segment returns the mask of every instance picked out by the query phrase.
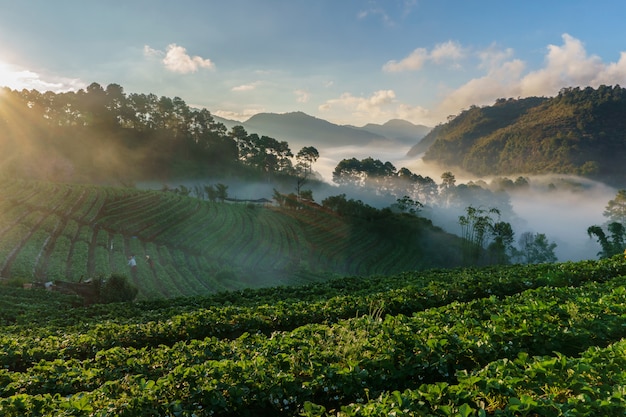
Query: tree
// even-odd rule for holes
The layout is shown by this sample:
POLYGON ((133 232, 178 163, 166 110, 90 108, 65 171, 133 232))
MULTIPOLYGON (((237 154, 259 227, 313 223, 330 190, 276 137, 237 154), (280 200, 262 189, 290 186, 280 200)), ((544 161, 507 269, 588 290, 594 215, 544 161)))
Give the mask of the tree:
POLYGON ((442 201, 446 206, 450 206, 452 196, 453 196, 456 189, 455 182, 456 184, 456 178, 449 170, 441 175, 442 182, 440 186, 440 190, 439 194, 442 199, 442 201))
POLYGON ((223 204, 224 200, 228 197, 227 189, 228 191, 228 186, 221 183, 217 183, 215 187, 216 191, 216 196, 223 204))
POLYGON ((205 191, 203 187, 198 184, 195 184, 193 188, 194 192, 194 193, 198 199, 204 199, 205 195, 205 191))
POLYGON ((360 161, 355 158, 341 160, 333 172, 333 181, 338 184, 363 187, 364 186, 372 186, 381 189, 392 189, 390 182, 396 178, 396 168, 389 162, 382 163, 382 161, 369 157, 360 161))
POLYGON ((286 196, 278 191, 278 190, 274 188, 273 191, 273 198, 277 203, 278 205, 282 207, 285 203, 286 196))
POLYGON ((175 192, 180 195, 185 196, 189 196, 192 190, 184 185, 181 184, 178 188, 175 189, 175 192))
POLYGON ((529 264, 550 263, 558 261, 553 249, 557 248, 557 244, 553 242, 549 242, 545 234, 539 233, 523 232, 518 241, 519 249, 517 252, 517 256, 521 259, 523 263, 529 264))
POLYGON ((466 209, 466 215, 459 216, 459 223, 462 229, 462 237, 464 240, 464 247, 463 254, 467 261, 472 262, 478 262, 488 237, 490 236, 496 223, 492 216, 500 217, 500 211, 496 208, 485 209, 468 206, 466 209))
POLYGON ((311 146, 307 146, 302 148, 296 155, 296 159, 298 163, 303 169, 304 173, 311 176, 312 170, 312 164, 316 162, 319 157, 319 152, 315 147, 311 146))
POLYGON ((319 157, 319 153, 316 148, 311 146, 309 147, 303 147, 296 156, 297 163, 295 168, 296 174, 296 191, 298 196, 304 198, 302 194, 303 192, 302 188, 307 182, 312 173, 312 165, 319 157))
POLYGON ((301 190, 300 192, 300 196, 301 200, 313 201, 314 200, 313 195, 313 191, 309 189, 305 190, 301 190))
POLYGON ((356 186, 360 186, 364 185, 365 175, 362 171, 360 161, 353 157, 354 158, 341 160, 335 168, 332 175, 334 182, 340 185, 356 186))
POLYGON ((488 246, 488 251, 493 263, 500 264, 508 264, 513 253, 513 249, 514 233, 510 223, 500 221, 494 223, 491 228, 492 241, 488 246))
POLYGON ((238 158, 242 160, 242 156, 246 154, 246 150, 248 145, 248 134, 243 126, 237 125, 232 127, 229 136, 236 142, 238 151, 238 158))
POLYGON ((620 189, 617 193, 614 199, 610 200, 605 208, 603 215, 611 220, 611 221, 621 223, 622 225, 626 225, 626 189, 620 189))
POLYGON ((456 182, 456 179, 454 175, 449 171, 445 171, 441 176, 442 181, 441 188, 446 190, 455 188, 454 187, 456 182))
POLYGON ((603 229, 599 226, 595 225, 591 226, 586 230, 590 238, 595 235, 599 244, 601 245, 602 249, 597 255, 601 258, 609 258, 624 251, 624 241, 626 237, 626 229, 622 223, 616 222, 612 222, 607 227, 610 236, 607 236, 603 229))
POLYGON ((205 185, 204 188, 206 195, 210 202, 215 202, 218 194, 217 191, 213 185, 205 185))
POLYGON ((423 204, 410 198, 409 196, 404 196, 401 198, 396 200, 395 207, 399 210, 404 213, 408 213, 412 215, 417 215, 418 212, 424 207, 423 204))

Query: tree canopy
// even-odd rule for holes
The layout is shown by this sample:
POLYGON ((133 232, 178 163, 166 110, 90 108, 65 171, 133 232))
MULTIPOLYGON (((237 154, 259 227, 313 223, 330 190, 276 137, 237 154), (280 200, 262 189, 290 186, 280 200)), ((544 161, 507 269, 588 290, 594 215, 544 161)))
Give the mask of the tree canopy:
MULTIPOLYGON (((294 174, 293 155, 287 142, 270 137, 247 133, 243 127, 235 125, 229 133, 223 124, 216 121, 208 110, 192 108, 179 97, 159 97, 153 94, 126 93, 119 84, 110 84, 105 88, 94 82, 84 89, 60 93, 5 89, 0 89, 0 167, 14 175, 34 176, 41 179, 60 180, 106 181, 149 178, 158 179, 180 176, 219 175, 224 173, 248 175, 294 174)), ((302 155, 309 170, 319 155, 312 147, 302 155)))
POLYGON ((446 123, 435 127, 418 145, 411 155, 425 152, 423 160, 434 161, 452 167, 457 166, 476 175, 540 174, 553 173, 581 175, 622 186, 626 168, 622 161, 626 158, 626 117, 626 90, 618 86, 601 85, 597 88, 563 88, 556 97, 548 98, 533 97, 520 99, 499 99, 491 106, 480 107, 474 106, 453 117, 446 123))

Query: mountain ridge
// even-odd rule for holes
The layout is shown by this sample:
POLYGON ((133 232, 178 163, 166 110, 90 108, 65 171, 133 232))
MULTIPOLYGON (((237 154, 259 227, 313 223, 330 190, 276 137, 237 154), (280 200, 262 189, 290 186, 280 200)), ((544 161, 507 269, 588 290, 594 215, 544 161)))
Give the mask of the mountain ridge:
POLYGON ((330 147, 356 145, 364 145, 374 143, 388 143, 392 145, 412 145, 418 143, 431 128, 421 125, 416 125, 403 119, 392 119, 382 125, 369 123, 361 127, 349 125, 339 125, 307 114, 301 111, 283 113, 259 113, 252 116, 242 123, 217 116, 213 116, 215 120, 222 123, 229 129, 236 125, 241 125, 250 133, 255 133, 272 137, 280 141, 287 141, 293 151, 303 146, 330 147))
POLYGON ((626 184, 626 166, 622 163, 626 158, 626 90, 618 86, 601 86, 596 89, 590 88, 564 88, 554 98, 532 97, 520 99, 499 99, 493 105, 482 107, 472 106, 446 123, 436 127, 426 135, 422 141, 410 149, 407 156, 416 157, 423 153, 423 160, 435 162, 450 168, 457 167, 477 176, 504 175, 571 174, 598 180, 609 184, 622 186, 626 184))

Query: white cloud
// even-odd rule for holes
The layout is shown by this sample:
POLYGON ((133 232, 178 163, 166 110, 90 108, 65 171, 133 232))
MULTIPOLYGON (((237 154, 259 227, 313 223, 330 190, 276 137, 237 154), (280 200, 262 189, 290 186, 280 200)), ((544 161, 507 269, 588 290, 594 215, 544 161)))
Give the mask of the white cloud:
POLYGON ((144 50, 144 55, 149 57, 154 56, 160 57, 165 55, 163 51, 161 51, 154 49, 147 45, 144 45, 143 52, 144 50))
POLYGON ((512 57, 513 57, 514 53, 513 49, 509 48, 502 50, 497 48, 496 44, 492 44, 492 45, 485 49, 477 52, 477 54, 481 62, 478 68, 490 70, 498 67, 504 62, 512 57))
POLYGON ((357 15, 357 18, 361 20, 366 18, 369 16, 380 16, 381 20, 385 25, 392 26, 395 24, 393 20, 389 14, 385 10, 381 8, 377 8, 373 7, 365 10, 360 11, 357 15))
POLYGON ((417 48, 410 54, 405 58, 398 62, 394 60, 388 61, 383 67, 384 72, 390 72, 413 71, 421 69, 424 64, 428 59, 429 55, 428 51, 424 48, 417 48))
POLYGON ((186 74, 196 72, 200 69, 215 69, 215 65, 210 59, 206 59, 199 56, 190 56, 187 52, 186 48, 173 44, 167 45, 166 52, 154 49, 147 45, 144 46, 144 55, 148 57, 163 57, 162 62, 167 70, 177 73, 186 74))
POLYGON ((497 51, 494 46, 478 53, 481 63, 479 67, 487 71, 484 76, 472 79, 453 91, 448 92, 436 110, 442 121, 449 114, 454 114, 472 105, 482 105, 491 104, 499 98, 538 96, 554 96, 564 87, 597 87, 602 84, 611 85, 626 83, 626 52, 622 52, 618 61, 613 63, 605 63, 599 56, 587 54, 583 42, 567 34, 562 35, 563 45, 548 45, 543 67, 527 72, 527 64, 519 59, 514 59, 512 50, 497 51))
POLYGON ((383 123, 391 119, 399 118, 418 123, 430 124, 430 112, 426 109, 420 106, 412 106, 398 102, 394 90, 378 90, 368 97, 358 97, 348 93, 343 93, 340 97, 328 100, 317 108, 322 112, 331 112, 336 123, 366 124, 372 122, 383 123), (343 116, 344 120, 339 120, 343 116))
POLYGON ((45 75, 4 63, 0 61, 0 86, 17 90, 26 89, 35 89, 41 92, 48 91, 58 92, 69 91, 75 91, 85 87, 86 85, 82 80, 63 77, 45 75))
POLYGON ((342 108, 357 112, 366 112, 379 113, 382 111, 382 107, 391 103, 395 100, 395 92, 392 90, 380 90, 375 92, 369 97, 356 97, 349 93, 343 93, 339 98, 327 100, 324 104, 320 105, 319 109, 323 111, 327 111, 333 108, 342 108))
POLYGON ((449 115, 458 113, 462 109, 470 107, 471 105, 492 104, 497 98, 506 97, 516 97, 520 95, 518 81, 524 69, 525 65, 521 60, 512 60, 504 63, 497 67, 493 67, 485 76, 473 79, 463 85, 450 93, 445 97, 436 110, 439 119, 442 120, 449 115))
POLYGON ((593 83, 599 85, 605 84, 603 85, 619 84, 623 86, 626 84, 626 52, 620 52, 620 58, 617 62, 606 65, 602 72, 599 73, 593 83))
POLYGON ((453 41, 449 41, 435 46, 430 52, 424 48, 418 48, 413 51, 406 57, 400 61, 392 60, 388 61, 383 67, 383 71, 388 72, 392 72, 415 71, 421 69, 427 62, 431 61, 437 64, 441 64, 448 61, 456 62, 465 56, 468 52, 458 43, 453 41))
POLYGON ((564 42, 562 46, 548 45, 548 53, 545 60, 546 64, 544 68, 527 74, 520 82, 520 88, 522 96, 543 95, 555 95, 562 87, 573 86, 590 86, 597 77, 604 72, 606 66, 599 57, 594 55, 588 56, 584 46, 581 41, 565 33, 562 37, 564 42))
POLYGON ((464 57, 465 53, 461 45, 453 41, 449 41, 442 44, 438 44, 433 49, 430 54, 430 59, 434 62, 439 64, 449 59, 453 61, 458 60, 464 57))
POLYGON ((296 101, 299 103, 306 103, 310 100, 310 95, 308 91, 302 89, 294 90, 294 94, 296 95, 296 101))
POLYGON ((247 108, 249 109, 244 109, 240 111, 224 110, 218 110, 210 112, 215 115, 226 119, 238 121, 243 122, 251 117, 256 114, 265 112, 266 110, 262 108, 247 108))
POLYGON ((231 87, 231 91, 236 92, 241 92, 250 91, 256 89, 258 83, 252 83, 250 84, 245 84, 233 87, 232 89, 231 87))

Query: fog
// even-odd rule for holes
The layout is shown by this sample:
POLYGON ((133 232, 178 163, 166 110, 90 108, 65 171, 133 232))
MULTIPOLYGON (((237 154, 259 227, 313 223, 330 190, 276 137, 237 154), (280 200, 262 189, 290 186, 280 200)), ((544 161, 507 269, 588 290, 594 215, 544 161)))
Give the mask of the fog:
POLYGON ((555 178, 541 177, 530 177, 531 188, 528 192, 511 193, 511 202, 515 213, 524 220, 528 231, 543 233, 558 245, 554 252, 561 261, 571 260, 596 259, 601 248, 595 239, 591 239, 587 234, 587 228, 592 225, 603 225, 608 219, 602 215, 609 200, 615 197, 617 190, 603 184, 584 179, 572 177, 559 177, 555 178), (555 181, 559 179, 574 183, 581 184, 581 186, 568 187, 555 181), (554 190, 546 189, 545 184, 557 184, 554 190))
MULTIPOLYGON (((609 200, 615 197, 617 189, 601 183, 578 177, 562 175, 542 176, 532 176, 522 175, 529 180, 530 186, 528 190, 508 193, 514 215, 501 220, 510 222, 514 229, 516 241, 523 232, 544 233, 551 242, 557 243, 555 253, 560 261, 574 261, 586 259, 597 259, 597 254, 601 248, 595 239, 591 239, 587 234, 587 228, 592 225, 604 225, 608 220, 602 215, 609 200)), ((391 146, 387 144, 382 146, 349 146, 320 149, 320 157, 314 166, 327 183, 332 184, 332 173, 337 163, 343 159, 355 157, 360 160, 369 157, 391 162, 398 169, 405 167, 410 169, 413 173, 431 177, 437 184, 441 183, 441 174, 449 170, 454 174, 458 185, 481 180, 489 183, 493 178, 478 178, 457 168, 446 168, 430 163, 424 162, 420 157, 408 159, 405 155, 409 148, 402 146, 391 146)), ((426 217, 430 217, 436 225, 451 233, 460 234, 458 216, 463 213, 457 208, 427 208, 422 212, 426 217)), ((385 203, 379 196, 364 194, 362 190, 347 190, 335 186, 329 190, 319 189, 320 195, 314 194, 318 202, 328 194, 346 192, 348 198, 362 199, 366 203, 378 206, 385 203)), ((519 175, 508 175, 505 177, 515 180, 519 175)))
MULTIPOLYGON (((601 248, 597 241, 587 236, 587 228, 592 225, 604 225, 608 220, 602 215, 608 202, 615 197, 618 189, 586 179, 567 175, 533 176, 522 175, 529 180, 530 185, 527 189, 488 193, 494 197, 493 201, 479 200, 479 205, 484 208, 496 207, 504 213, 501 220, 511 223, 515 234, 515 245, 523 232, 544 233, 549 241, 557 244, 555 253, 560 261, 574 261, 586 259, 596 259, 601 248)), ((339 186, 332 182, 332 172, 341 159, 356 158, 360 160, 369 157, 394 164, 397 170, 405 166, 416 174, 431 177, 437 184, 441 184, 441 173, 451 171, 456 179, 456 185, 478 182, 489 185, 493 178, 478 178, 458 169, 446 168, 425 162, 420 158, 406 159, 408 147, 386 145, 382 146, 347 146, 319 149, 320 157, 313 167, 319 177, 324 181, 320 183, 309 181, 303 188, 312 190, 315 201, 320 203, 328 196, 345 193, 348 199, 360 200, 377 208, 387 207, 395 202, 395 197, 381 194, 368 189, 339 186)), ((276 184, 270 181, 253 183, 223 178, 197 181, 167 183, 168 187, 175 188, 182 184, 193 190, 194 185, 211 185, 222 183, 228 186, 228 197, 236 199, 272 199, 274 188, 283 193, 296 192, 295 183, 276 184)), ((421 214, 448 232, 458 235, 462 232, 457 220, 469 204, 458 206, 427 205, 421 214)), ((161 189, 164 184, 160 183, 143 183, 143 188, 161 189)), ((506 175, 513 181, 520 175, 506 175)))

